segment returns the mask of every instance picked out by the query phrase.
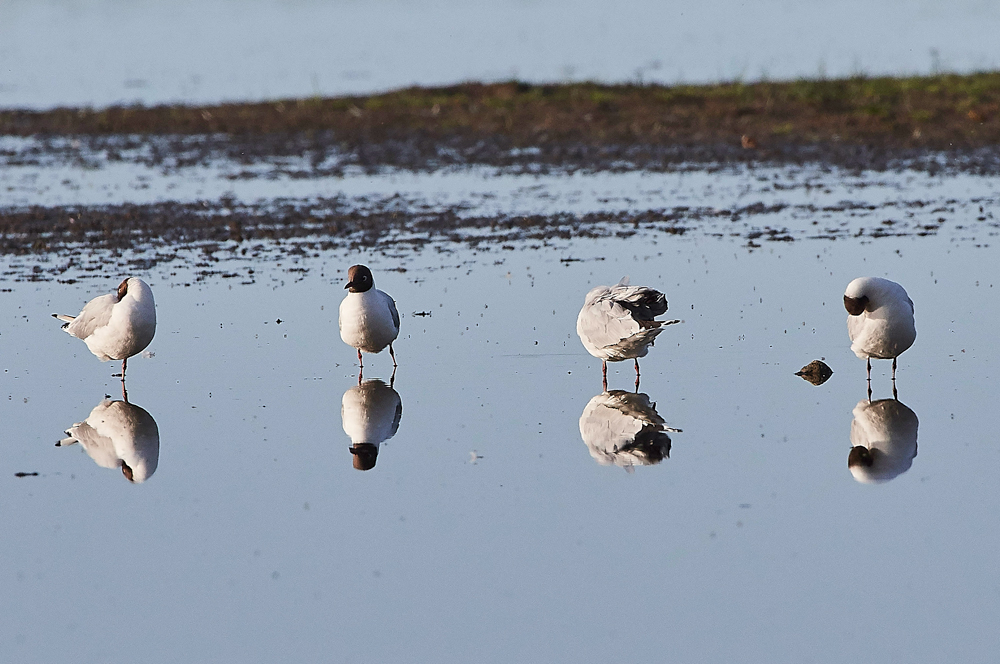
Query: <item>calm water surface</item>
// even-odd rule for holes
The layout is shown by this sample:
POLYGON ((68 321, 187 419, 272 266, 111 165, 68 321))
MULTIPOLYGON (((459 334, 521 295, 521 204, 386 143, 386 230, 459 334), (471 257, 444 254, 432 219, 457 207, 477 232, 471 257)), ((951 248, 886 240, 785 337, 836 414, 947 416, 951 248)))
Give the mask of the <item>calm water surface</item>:
MULTIPOLYGON (((8 282, 0 296, 4 355, 0 407, 7 427, 0 485, 5 500, 2 645, 18 661, 166 662, 347 661, 850 661, 991 661, 1000 643, 994 624, 1000 600, 996 429, 996 249, 942 236, 773 243, 749 252, 737 239, 646 234, 627 239, 569 242, 538 250, 339 254, 300 259, 303 272, 261 263, 254 284, 194 280, 183 269, 166 266, 145 274, 155 293, 160 327, 146 357, 129 363, 129 399, 154 418, 159 441, 155 470, 142 484, 129 484, 118 469, 101 467, 78 446, 53 445, 106 398, 121 399, 113 364, 101 363, 50 319, 115 286, 116 278, 87 275, 75 284, 8 282), (630 470, 598 463, 581 435, 581 416, 601 390, 600 363, 582 350, 574 322, 587 289, 625 276, 663 289, 680 324, 667 329, 642 363, 641 390, 670 431, 669 458, 630 470), (853 276, 885 275, 904 284, 916 305, 918 342, 900 358, 898 413, 911 410, 919 439, 909 468, 878 485, 858 482, 847 466, 857 405, 866 400, 864 364, 849 351, 841 293, 853 276), (403 317, 393 389, 361 399, 353 350, 339 340, 336 319, 347 265, 362 261, 373 267, 377 285, 395 296, 403 317), (350 435, 384 437, 372 470, 354 469, 350 435), (821 357, 836 373, 817 388, 792 373, 821 357), (370 407, 370 434, 341 418, 370 407)), ((391 362, 386 354, 366 359, 365 379, 390 381, 391 362)), ((875 363, 874 400, 892 398, 888 361, 875 363)), ((610 389, 633 390, 632 366, 610 364, 610 389)), ((149 455, 150 446, 133 440, 124 453, 149 455)), ((895 440, 904 457, 913 441, 895 440)))

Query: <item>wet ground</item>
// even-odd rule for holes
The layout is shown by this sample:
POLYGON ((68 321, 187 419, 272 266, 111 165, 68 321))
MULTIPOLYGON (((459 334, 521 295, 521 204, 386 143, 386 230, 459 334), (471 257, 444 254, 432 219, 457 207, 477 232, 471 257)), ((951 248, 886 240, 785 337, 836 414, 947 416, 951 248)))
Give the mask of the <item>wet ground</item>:
POLYGON ((645 162, 608 151, 608 161, 549 161, 544 148, 489 147, 496 160, 452 156, 400 165, 321 142, 242 154, 232 136, 109 136, 0 138, 0 342, 5 350, 0 386, 6 453, 0 465, 8 605, 0 640, 18 661, 134 662, 136 642, 151 662, 315 660, 336 652, 343 661, 601 661, 663 658, 704 661, 843 662, 862 650, 872 661, 989 661, 998 645, 990 619, 1000 607, 996 519, 995 374, 997 186, 984 148, 981 163, 926 149, 893 163, 751 158, 645 162), (665 290, 675 319, 642 363, 638 392, 631 363, 612 364, 605 392, 598 361, 585 352, 574 331, 585 292, 624 277, 665 290), (102 364, 52 319, 115 287, 125 273, 147 279, 157 301, 158 335, 128 366, 128 405, 111 364, 102 364), (918 342, 902 356, 895 387, 886 362, 876 362, 870 401, 863 362, 850 353, 841 294, 860 275, 885 276, 904 284, 916 306, 918 342), (386 354, 368 358, 363 378, 336 327, 346 268, 361 261, 396 299, 402 318, 395 375, 386 354), (795 374, 815 359, 834 372, 815 386, 795 374))
MULTIPOLYGON (((991 440, 996 385, 994 249, 942 235, 775 242, 750 250, 742 238, 665 234, 652 230, 621 237, 570 240, 533 249, 523 241, 512 251, 324 251, 298 260, 308 271, 290 272, 287 261, 258 260, 253 283, 198 276, 194 268, 158 265, 142 271, 157 299, 159 329, 148 354, 129 363, 129 399, 154 419, 158 437, 154 471, 136 486, 80 449, 53 445, 119 387, 113 372, 48 318, 114 286, 110 279, 77 271, 80 283, 8 282, 3 299, 5 462, 5 587, 17 614, 8 614, 0 638, 19 661, 132 661, 135 653, 107 633, 141 642, 146 661, 315 659, 335 650, 346 660, 566 660, 649 659, 669 651, 677 659, 841 662, 862 648, 871 659, 988 661, 998 644, 991 626, 1000 598, 996 565, 995 477, 1000 457, 991 440), (585 291, 624 275, 667 292, 672 317, 681 318, 642 360, 641 403, 633 403, 636 432, 659 420, 660 433, 628 456, 601 449, 587 427, 602 417, 600 362, 585 353, 573 330, 585 291), (841 293, 858 274, 885 274, 905 284, 916 305, 918 340, 900 359, 898 416, 918 420, 917 440, 874 427, 901 460, 874 485, 858 481, 847 464, 865 397, 864 363, 849 351, 841 293), (370 385, 367 403, 358 393, 354 352, 337 339, 336 316, 346 265, 364 260, 399 304, 403 325, 392 389, 370 385), (372 470, 355 470, 358 421, 342 419, 366 402, 382 441, 372 470), (819 357, 835 370, 831 379, 817 388, 793 374, 819 357)), ((610 396, 633 390, 632 366, 611 364, 610 396)), ((364 379, 390 382, 391 364, 385 354, 367 359, 364 379)), ((892 398, 887 362, 875 363, 874 400, 892 398)), ((150 456, 148 425, 125 452, 130 460, 150 456)))
MULTIPOLYGON (((952 241, 989 245, 996 231, 996 179, 957 168, 946 154, 924 153, 924 159, 943 165, 934 174, 924 169, 855 170, 815 162, 793 167, 761 163, 717 165, 711 168, 690 164, 662 171, 637 170, 624 162, 617 171, 482 166, 454 166, 423 170, 361 168, 339 153, 245 159, 209 152, 192 157, 166 139, 154 160, 149 147, 160 139, 121 140, 121 150, 97 149, 76 139, 2 138, 4 169, 0 170, 2 251, 11 256, 3 276, 9 280, 79 279, 80 275, 151 268, 162 263, 193 268, 197 279, 211 276, 250 282, 262 259, 281 261, 295 271, 306 271, 324 251, 375 249, 387 253, 451 252, 459 248, 501 254, 517 248, 557 245, 570 239, 656 235, 732 238, 749 251, 777 242, 942 236, 952 241)), ((197 154, 199 139, 187 140, 197 154)))

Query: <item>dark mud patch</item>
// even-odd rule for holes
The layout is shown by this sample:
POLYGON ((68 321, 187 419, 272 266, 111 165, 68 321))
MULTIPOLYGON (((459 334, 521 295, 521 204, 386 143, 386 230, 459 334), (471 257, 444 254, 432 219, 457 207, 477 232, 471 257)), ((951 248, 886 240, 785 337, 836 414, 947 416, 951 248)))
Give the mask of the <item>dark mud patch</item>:
POLYGON ((1000 73, 890 78, 667 87, 652 85, 601 86, 596 84, 532 85, 522 83, 466 84, 443 88, 412 88, 374 96, 294 100, 199 107, 172 106, 36 111, 0 110, 0 135, 73 138, 69 141, 56 141, 35 155, 7 155, 14 159, 79 158, 79 147, 107 153, 109 160, 134 158, 150 165, 183 167, 223 158, 250 165, 284 157, 305 158, 306 164, 289 172, 296 177, 334 176, 346 167, 428 170, 452 166, 485 165, 517 170, 668 170, 690 165, 823 163, 851 169, 882 170, 905 168, 937 172, 943 169, 996 174, 1000 169, 1000 73))
POLYGON ((702 237, 726 238, 752 251, 769 243, 821 240, 877 241, 883 238, 917 237, 949 232, 953 238, 985 246, 1000 230, 991 213, 984 213, 980 200, 949 201, 943 206, 917 200, 882 203, 846 202, 827 206, 754 203, 730 209, 692 206, 581 214, 475 215, 465 205, 431 206, 422 201, 393 196, 381 199, 323 198, 308 202, 282 200, 255 205, 232 201, 79 207, 38 207, 0 213, 0 253, 9 257, 0 280, 29 281, 65 280, 112 269, 142 271, 164 263, 180 263, 194 269, 199 278, 253 279, 253 264, 263 261, 284 261, 288 273, 305 272, 307 260, 330 250, 401 252, 433 251, 447 254, 460 249, 488 252, 547 247, 580 238, 625 238, 640 235, 655 243, 702 237), (233 259, 243 267, 232 268, 233 259))

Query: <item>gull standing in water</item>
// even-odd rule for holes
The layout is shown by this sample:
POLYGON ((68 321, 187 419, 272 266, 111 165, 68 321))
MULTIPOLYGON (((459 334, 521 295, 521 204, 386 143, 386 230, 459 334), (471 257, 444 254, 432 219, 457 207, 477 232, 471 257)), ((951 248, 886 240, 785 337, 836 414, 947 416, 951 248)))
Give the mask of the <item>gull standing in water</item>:
POLYGON ((844 295, 844 305, 849 314, 847 321, 849 335, 852 342, 851 350, 860 358, 867 360, 867 374, 870 387, 871 359, 892 359, 892 379, 894 384, 898 356, 912 345, 916 337, 914 318, 914 306, 903 287, 897 283, 883 278, 873 277, 856 278, 848 285, 844 295))
POLYGON ((122 360, 122 370, 123 396, 127 359, 143 351, 154 337, 156 325, 156 315, 153 295, 148 285, 136 276, 124 279, 114 292, 92 299, 76 317, 66 315, 52 314, 56 318, 64 322, 62 327, 67 333, 84 341, 92 353, 102 361, 122 360))
POLYGON ((588 293, 578 317, 577 332, 586 350, 592 355, 602 359, 603 389, 607 392, 607 362, 634 359, 637 391, 639 384, 639 367, 637 358, 646 356, 648 349, 665 326, 681 322, 677 320, 660 321, 654 319, 667 311, 668 305, 664 294, 651 288, 629 285, 629 278, 625 277, 615 287, 598 286, 588 293))
POLYGON ((354 265, 348 269, 348 283, 344 286, 349 292, 340 305, 339 314, 339 324, 341 336, 344 342, 357 349, 359 364, 359 383, 361 377, 360 372, 363 368, 362 351, 369 353, 378 353, 388 346, 394 369, 397 365, 392 344, 399 334, 400 320, 394 300, 386 293, 375 288, 372 274, 368 267, 361 265, 354 265))

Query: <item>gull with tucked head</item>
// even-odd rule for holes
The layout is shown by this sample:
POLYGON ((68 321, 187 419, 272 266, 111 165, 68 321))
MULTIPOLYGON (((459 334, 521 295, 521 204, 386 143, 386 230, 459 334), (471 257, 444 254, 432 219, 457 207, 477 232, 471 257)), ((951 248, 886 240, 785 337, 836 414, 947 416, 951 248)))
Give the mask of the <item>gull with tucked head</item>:
POLYGON ((143 351, 154 337, 156 325, 156 315, 153 295, 148 285, 138 277, 131 277, 123 280, 114 292, 100 296, 88 302, 78 316, 51 314, 65 323, 61 326, 67 333, 84 341, 92 353, 102 361, 122 360, 122 380, 124 384, 127 359, 143 351))
POLYGON ((625 277, 615 286, 598 286, 587 293, 584 305, 578 316, 577 332, 585 348, 592 355, 601 359, 605 392, 607 388, 607 363, 634 359, 637 391, 639 383, 639 367, 637 358, 646 356, 655 339, 666 326, 681 322, 677 320, 660 321, 654 319, 667 311, 668 305, 664 294, 651 288, 629 285, 629 278, 625 277))
POLYGON ((849 315, 847 321, 849 336, 852 342, 851 350, 860 358, 867 360, 868 381, 870 381, 871 359, 892 359, 892 378, 894 382, 898 356, 912 345, 916 337, 913 304, 902 286, 887 279, 876 277, 855 278, 848 286, 844 295, 844 305, 849 315))

